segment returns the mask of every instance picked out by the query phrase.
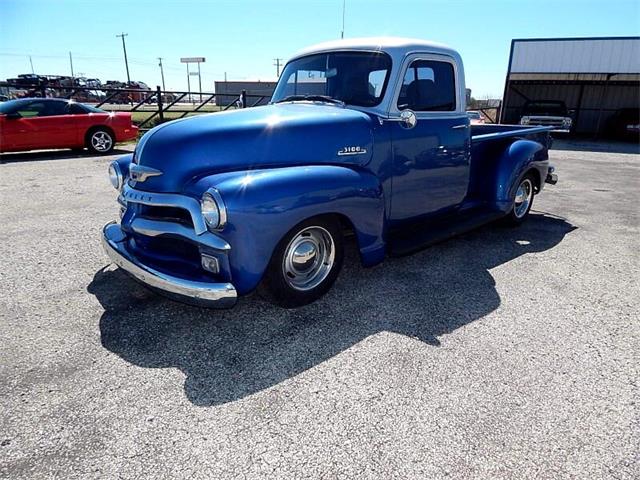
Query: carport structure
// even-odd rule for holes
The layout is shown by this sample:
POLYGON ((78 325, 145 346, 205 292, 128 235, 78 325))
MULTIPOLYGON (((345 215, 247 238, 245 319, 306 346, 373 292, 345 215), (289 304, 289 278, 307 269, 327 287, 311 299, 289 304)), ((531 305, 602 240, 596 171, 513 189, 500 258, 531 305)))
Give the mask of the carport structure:
POLYGON ((615 115, 623 109, 640 109, 640 37, 599 37, 585 38, 514 39, 511 44, 509 63, 505 85, 501 123, 519 124, 523 108, 527 101, 561 101, 565 103, 573 120, 572 132, 576 134, 598 136, 605 133, 615 115))

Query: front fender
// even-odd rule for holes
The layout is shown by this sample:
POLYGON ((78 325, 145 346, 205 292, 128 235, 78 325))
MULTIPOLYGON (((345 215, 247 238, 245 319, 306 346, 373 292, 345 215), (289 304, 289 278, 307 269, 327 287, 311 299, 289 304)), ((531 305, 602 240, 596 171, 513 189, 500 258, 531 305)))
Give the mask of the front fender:
POLYGON ((517 181, 521 178, 524 173, 533 168, 539 176, 538 180, 548 166, 548 161, 545 155, 538 155, 543 152, 544 146, 537 142, 526 140, 516 140, 505 149, 499 158, 496 167, 496 172, 495 195, 494 200, 498 209, 507 212, 511 209, 513 200, 514 190, 517 186, 517 181))
POLYGON ((315 165, 221 173, 201 178, 188 185, 186 193, 199 197, 207 188, 214 187, 220 192, 227 209, 228 223, 219 234, 231 245, 230 264, 233 284, 241 295, 254 289, 262 278, 277 244, 292 227, 310 217, 326 214, 338 214, 347 218, 352 224, 356 234, 363 263, 367 266, 383 261, 385 250, 383 231, 384 227, 384 197, 381 185, 376 176, 364 170, 328 165, 315 165))
POLYGON ((133 154, 127 154, 117 158, 115 161, 117 162, 124 178, 127 178, 129 173, 129 167, 132 162, 133 158, 133 154))

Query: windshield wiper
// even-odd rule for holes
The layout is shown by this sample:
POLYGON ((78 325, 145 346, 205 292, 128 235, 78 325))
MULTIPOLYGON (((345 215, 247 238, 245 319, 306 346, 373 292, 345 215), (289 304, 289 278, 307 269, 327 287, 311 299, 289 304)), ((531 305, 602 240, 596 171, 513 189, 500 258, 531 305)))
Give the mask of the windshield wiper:
POLYGON ((345 102, 333 98, 329 96, 321 95, 290 95, 273 103, 279 103, 291 101, 318 101, 336 104, 341 106, 345 106, 345 102))

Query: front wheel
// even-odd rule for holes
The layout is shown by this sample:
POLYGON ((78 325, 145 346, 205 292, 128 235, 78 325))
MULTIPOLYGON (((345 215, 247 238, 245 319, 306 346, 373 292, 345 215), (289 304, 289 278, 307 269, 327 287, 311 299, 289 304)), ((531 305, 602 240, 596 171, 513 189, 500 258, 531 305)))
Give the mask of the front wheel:
POLYGON ((293 308, 312 303, 328 291, 336 279, 342 266, 344 255, 342 233, 340 224, 336 219, 328 217, 318 217, 301 223, 292 229, 279 243, 272 257, 260 290, 262 294, 282 307, 293 308))
POLYGON ((508 224, 516 226, 521 224, 527 217, 532 207, 535 192, 534 187, 534 179, 533 175, 529 173, 522 178, 516 189, 514 199, 514 204, 512 209, 506 219, 508 224))

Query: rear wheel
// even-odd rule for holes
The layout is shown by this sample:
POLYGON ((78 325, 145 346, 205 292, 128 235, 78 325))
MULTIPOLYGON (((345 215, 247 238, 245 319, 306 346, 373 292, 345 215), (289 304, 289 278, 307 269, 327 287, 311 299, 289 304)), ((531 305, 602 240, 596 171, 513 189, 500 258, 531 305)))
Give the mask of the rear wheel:
POLYGON ((514 195, 514 204, 512 209, 506 219, 509 224, 516 226, 521 224, 527 217, 532 207, 535 191, 535 180, 532 173, 527 173, 520 181, 514 195))
POLYGON ((111 152, 115 145, 115 140, 113 134, 109 130, 102 128, 98 128, 89 132, 87 136, 87 148, 94 153, 105 154, 111 152))
POLYGON ((341 225, 334 217, 318 217, 306 221, 293 228, 279 243, 272 257, 260 289, 261 294, 284 308, 293 308, 312 303, 328 291, 336 279, 342 266, 344 253, 341 225))

